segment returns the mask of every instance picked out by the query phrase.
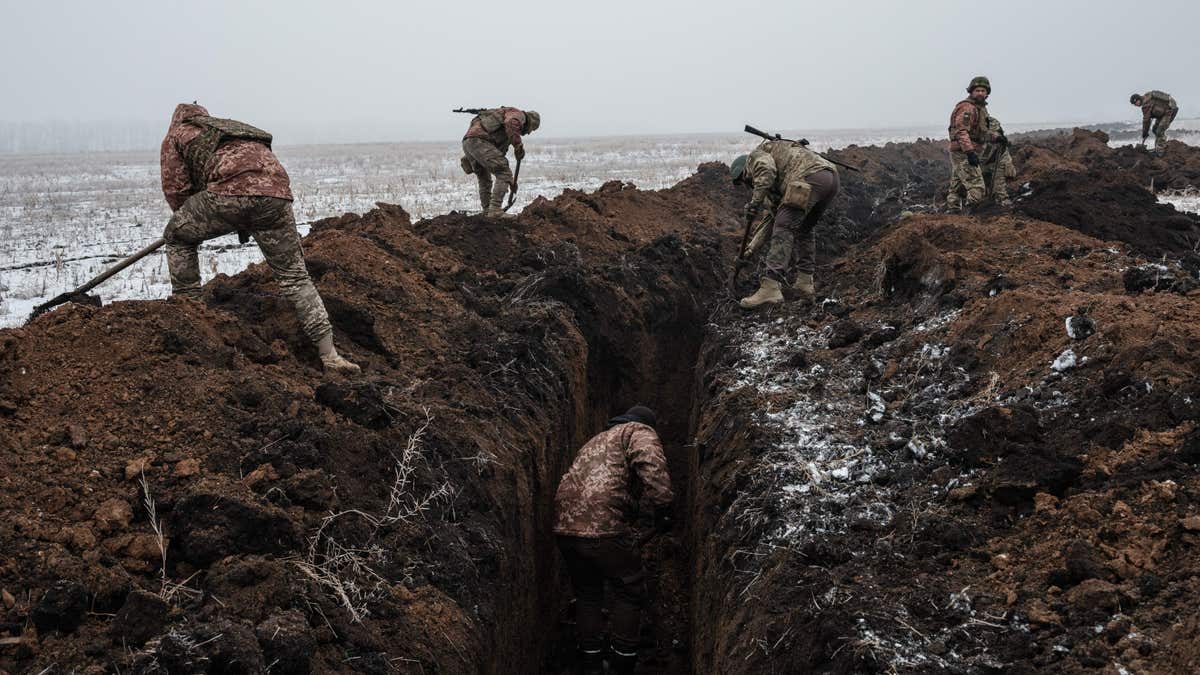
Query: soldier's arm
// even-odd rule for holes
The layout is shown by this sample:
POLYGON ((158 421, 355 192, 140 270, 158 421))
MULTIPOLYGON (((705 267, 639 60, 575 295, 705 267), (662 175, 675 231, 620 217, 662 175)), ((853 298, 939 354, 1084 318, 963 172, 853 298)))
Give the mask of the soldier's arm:
POLYGON ((970 138, 969 131, 974 113, 971 104, 961 103, 955 108, 952 118, 951 137, 957 141, 962 152, 970 152, 978 150, 970 138))
POLYGON ((1152 119, 1152 113, 1153 105, 1148 101, 1142 105, 1143 116, 1142 137, 1144 138, 1149 135, 1152 119))
POLYGON ((749 159, 747 168, 750 172, 753 186, 753 192, 748 207, 756 211, 767 204, 769 195, 775 183, 777 175, 777 168, 773 158, 768 152, 753 153, 749 159))
POLYGON ((160 169, 163 194, 172 211, 177 211, 192 193, 191 181, 183 159, 172 136, 168 134, 164 139, 160 151, 160 169))
POLYGON ((642 425, 630 425, 634 427, 630 434, 627 447, 628 461, 643 484, 644 493, 656 507, 668 506, 673 498, 666 462, 661 443, 657 434, 652 428, 642 425))
POLYGON ((504 119, 504 125, 506 134, 511 145, 515 148, 521 147, 523 142, 521 133, 525 123, 525 113, 515 110, 507 113, 504 119))

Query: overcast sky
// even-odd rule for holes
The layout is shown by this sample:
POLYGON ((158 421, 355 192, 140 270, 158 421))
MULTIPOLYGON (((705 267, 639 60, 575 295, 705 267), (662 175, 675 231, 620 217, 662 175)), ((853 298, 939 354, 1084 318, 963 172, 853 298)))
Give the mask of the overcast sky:
POLYGON ((973 74, 987 74, 994 86, 990 110, 1007 123, 1133 120, 1138 113, 1126 101, 1131 92, 1157 88, 1171 92, 1181 104, 1181 117, 1200 116, 1200 39, 1200 0, 1131 0, 966 2, 956 1, 616 1, 580 3, 558 0, 404 2, 352 0, 328 1, 123 0, 119 1, 0 0, 0 121, 166 121, 176 102, 198 100, 216 116, 237 117, 274 131, 279 143, 459 138, 467 119, 449 113, 450 107, 506 104, 541 111, 546 136, 738 131, 745 122, 781 129, 941 126, 973 74))

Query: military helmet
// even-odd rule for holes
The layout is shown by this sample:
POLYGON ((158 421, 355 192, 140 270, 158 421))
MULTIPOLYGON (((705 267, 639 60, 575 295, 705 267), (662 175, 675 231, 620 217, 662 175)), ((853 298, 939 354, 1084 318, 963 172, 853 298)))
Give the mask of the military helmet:
POLYGON ((734 159, 730 166, 730 175, 734 182, 738 181, 742 176, 745 170, 746 165, 748 161, 748 155, 741 155, 734 159))
POLYGON ((1130 96, 1130 103, 1136 105, 1140 104, 1143 98, 1141 94, 1135 93, 1130 96))
POLYGON ((975 76, 970 82, 967 88, 968 93, 977 87, 985 87, 990 95, 991 91, 992 91, 989 79, 985 76, 975 76))
POLYGON ((524 133, 528 134, 536 130, 540 127, 540 115, 535 111, 530 110, 525 112, 526 118, 524 133))

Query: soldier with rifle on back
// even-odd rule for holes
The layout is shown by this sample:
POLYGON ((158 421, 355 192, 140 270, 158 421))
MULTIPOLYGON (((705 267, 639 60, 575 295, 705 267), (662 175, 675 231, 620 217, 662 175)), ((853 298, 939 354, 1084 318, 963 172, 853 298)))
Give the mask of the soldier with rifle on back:
POLYGON ((1178 105, 1173 97, 1166 93, 1158 90, 1152 90, 1144 94, 1133 94, 1130 98, 1130 103, 1141 108, 1143 116, 1141 140, 1143 146, 1151 131, 1152 122, 1155 137, 1154 154, 1161 157, 1165 152, 1167 141, 1166 132, 1178 113, 1178 105))
POLYGON ((509 168, 506 152, 511 144, 517 161, 518 171, 525 152, 522 138, 540 127, 540 115, 535 111, 523 111, 517 108, 505 106, 491 109, 457 109, 452 112, 468 113, 474 115, 462 142, 464 154, 461 160, 462 169, 468 174, 474 174, 478 182, 479 196, 484 215, 499 216, 507 209, 502 206, 505 194, 511 189, 514 196, 517 188, 513 172, 509 168))
POLYGON ((794 271, 790 289, 805 300, 814 298, 815 244, 813 237, 815 226, 840 189, 840 181, 835 162, 807 148, 807 141, 793 141, 769 135, 747 125, 746 131, 767 139, 748 155, 738 156, 731 165, 731 175, 734 183, 752 186, 752 195, 744 210, 747 232, 758 231, 747 250, 745 238, 739 256, 739 265, 748 258, 773 222, 773 229, 759 289, 753 294, 740 300, 739 305, 747 310, 784 301, 782 289, 794 271))

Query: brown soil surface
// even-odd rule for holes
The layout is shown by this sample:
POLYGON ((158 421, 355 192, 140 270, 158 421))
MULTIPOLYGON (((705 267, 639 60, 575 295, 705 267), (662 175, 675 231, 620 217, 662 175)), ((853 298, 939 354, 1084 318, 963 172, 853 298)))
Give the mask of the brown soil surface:
MULTIPOLYGON (((1196 669, 1200 477, 1196 264, 1187 254, 1200 221, 1154 203, 1146 172, 1165 171, 1172 185, 1192 180, 1187 170, 1124 165, 1128 153, 1079 133, 1016 151, 1023 189, 1016 213, 969 217, 931 214, 945 187, 944 145, 929 141, 838 151, 865 174, 844 174, 845 193, 820 229, 822 301, 743 315, 725 286, 745 196, 714 163, 672 189, 649 193, 616 183, 533 203, 514 221, 453 214, 415 223, 397 205, 319 222, 304 241, 310 269, 329 308, 341 350, 365 368, 359 379, 326 378, 264 265, 206 284, 203 302, 174 300, 66 306, 0 337, 0 672, 349 672, 569 672, 573 661, 570 596, 549 531, 554 490, 574 451, 614 412, 641 401, 656 407, 679 498, 676 531, 645 546, 651 593, 640 672, 1056 672, 1100 668, 1175 673, 1196 669)), ((1182 167, 1200 165, 1196 149, 1172 145, 1182 167)))

